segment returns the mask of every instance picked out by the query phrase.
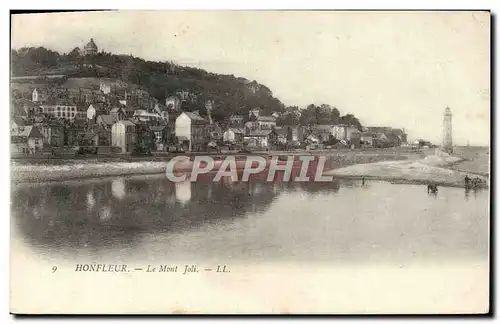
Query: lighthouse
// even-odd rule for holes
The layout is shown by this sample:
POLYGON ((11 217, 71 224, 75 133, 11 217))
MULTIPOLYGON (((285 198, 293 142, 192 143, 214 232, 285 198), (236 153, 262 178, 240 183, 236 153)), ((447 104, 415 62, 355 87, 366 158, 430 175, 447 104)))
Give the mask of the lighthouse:
POLYGON ((452 138, 452 115, 451 111, 449 107, 446 107, 443 118, 443 144, 442 148, 444 152, 451 153, 452 153, 453 149, 452 138))

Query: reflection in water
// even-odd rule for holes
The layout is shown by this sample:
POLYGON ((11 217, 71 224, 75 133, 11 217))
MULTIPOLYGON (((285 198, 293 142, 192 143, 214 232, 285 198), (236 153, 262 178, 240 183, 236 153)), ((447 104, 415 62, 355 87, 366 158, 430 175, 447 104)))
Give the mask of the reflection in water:
POLYGON ((190 180, 186 180, 184 181, 175 183, 175 187, 176 199, 182 204, 187 204, 191 199, 191 182, 190 180))
POLYGON ((91 211, 90 210, 95 206, 95 199, 93 193, 93 192, 90 188, 89 191, 87 193, 87 210, 91 211))
POLYGON ((110 219, 112 214, 111 211, 110 207, 106 206, 103 206, 100 211, 99 216, 102 221, 105 221, 110 219))
POLYGON ((120 178, 112 180, 111 189, 112 187, 112 193, 114 197, 120 200, 124 198, 126 194, 126 191, 125 182, 123 178, 120 178))
POLYGON ((361 260, 390 259, 410 257, 488 257, 488 193, 477 191, 475 199, 465 200, 461 189, 442 187, 438 195, 428 196, 424 186, 400 185, 369 181, 363 186, 359 180, 334 181, 329 183, 283 182, 265 183, 261 181, 234 182, 224 178, 217 182, 206 181, 173 183, 160 175, 87 181, 67 182, 12 187, 12 211, 14 228, 33 248, 57 255, 61 253, 99 256, 106 252, 116 258, 127 250, 132 255, 143 255, 148 258, 177 258, 191 256, 198 261, 208 257, 233 258, 255 258, 265 260, 294 259, 317 260, 361 260))

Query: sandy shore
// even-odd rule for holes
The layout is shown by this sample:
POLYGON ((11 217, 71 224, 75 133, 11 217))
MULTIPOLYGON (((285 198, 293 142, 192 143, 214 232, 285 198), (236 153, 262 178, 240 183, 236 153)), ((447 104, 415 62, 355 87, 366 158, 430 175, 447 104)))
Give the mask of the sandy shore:
MULTIPOLYGON (((439 185, 463 187, 466 174, 472 178, 477 177, 488 184, 488 176, 456 169, 456 165, 460 165, 465 161, 473 164, 474 160, 467 160, 462 157, 451 156, 443 153, 426 152, 425 156, 421 154, 387 150, 378 152, 374 151, 365 151, 328 152, 330 170, 324 171, 325 175, 331 175, 337 178, 352 178, 359 179, 362 175, 367 179, 372 179, 403 183, 435 183, 439 185)), ((161 174, 166 172, 167 161, 91 161, 73 160, 55 164, 31 164, 12 162, 11 167, 12 183, 31 183, 105 177, 112 176, 161 174)))
POLYGON ((482 187, 487 187, 489 182, 488 177, 476 173, 466 172, 454 169, 453 166, 463 161, 462 158, 452 156, 442 153, 438 153, 418 160, 394 161, 386 161, 364 164, 359 164, 337 169, 326 171, 325 175, 331 175, 338 178, 354 178, 358 179, 363 176, 368 179, 384 180, 399 183, 420 183, 425 184, 432 183, 444 186, 463 187, 465 176, 481 179, 483 183, 482 187))
POLYGON ((93 163, 77 163, 57 165, 35 165, 19 164, 13 163, 11 167, 12 182, 17 183, 33 182, 58 181, 111 176, 134 175, 157 174, 166 172, 167 161, 164 162, 115 162, 93 163))

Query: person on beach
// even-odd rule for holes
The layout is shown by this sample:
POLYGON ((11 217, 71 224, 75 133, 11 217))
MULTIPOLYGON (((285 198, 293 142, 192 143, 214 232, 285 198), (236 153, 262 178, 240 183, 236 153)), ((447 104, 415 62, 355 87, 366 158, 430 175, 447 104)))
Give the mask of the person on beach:
POLYGON ((468 175, 466 175, 464 180, 465 182, 465 188, 469 188, 470 184, 470 177, 469 179, 468 175))
POLYGON ((362 185, 365 185, 365 178, 363 174, 361 177, 362 185))
POLYGON ((438 192, 438 189, 436 184, 428 184, 427 189, 428 189, 428 193, 432 193, 434 194, 438 192))

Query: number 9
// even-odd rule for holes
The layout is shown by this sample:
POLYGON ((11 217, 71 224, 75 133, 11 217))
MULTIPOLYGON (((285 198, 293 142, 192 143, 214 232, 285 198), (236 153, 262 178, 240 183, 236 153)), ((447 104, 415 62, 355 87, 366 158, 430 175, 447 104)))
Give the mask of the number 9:
POLYGON ((53 273, 56 272, 57 268, 57 266, 53 266, 52 269, 53 273))

